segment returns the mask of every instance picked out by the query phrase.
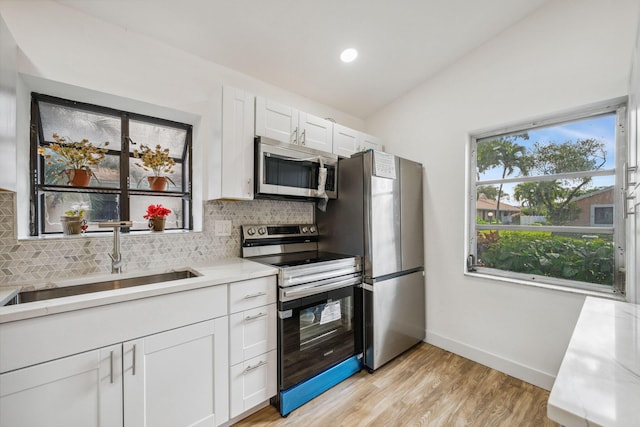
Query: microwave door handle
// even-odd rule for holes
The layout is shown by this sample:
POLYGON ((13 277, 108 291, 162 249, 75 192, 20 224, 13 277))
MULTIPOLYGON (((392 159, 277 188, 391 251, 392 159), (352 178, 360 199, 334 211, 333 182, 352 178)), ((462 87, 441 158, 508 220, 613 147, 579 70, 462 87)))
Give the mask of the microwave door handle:
POLYGON ((355 285, 361 282, 361 278, 353 278, 341 281, 324 285, 304 287, 301 287, 297 289, 286 290, 284 293, 284 297, 299 297, 311 295, 355 285))

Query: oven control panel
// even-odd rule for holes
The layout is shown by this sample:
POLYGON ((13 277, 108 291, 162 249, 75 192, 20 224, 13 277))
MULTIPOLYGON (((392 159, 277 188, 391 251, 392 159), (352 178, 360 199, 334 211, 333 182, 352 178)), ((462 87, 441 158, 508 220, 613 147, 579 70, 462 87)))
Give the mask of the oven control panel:
POLYGON ((270 239, 293 238, 299 238, 318 237, 318 231, 315 224, 298 224, 294 225, 242 225, 242 233, 243 241, 261 239, 259 240, 270 239))

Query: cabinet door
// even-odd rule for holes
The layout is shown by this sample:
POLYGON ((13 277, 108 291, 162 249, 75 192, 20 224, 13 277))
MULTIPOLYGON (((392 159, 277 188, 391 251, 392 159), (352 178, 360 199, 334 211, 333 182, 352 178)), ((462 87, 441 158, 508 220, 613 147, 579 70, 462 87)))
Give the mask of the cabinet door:
POLYGON ((124 411, 125 426, 147 427, 204 426, 214 426, 228 421, 228 396, 220 391, 228 389, 228 323, 227 316, 213 320, 199 323, 123 343, 124 411))
POLYGON ((229 321, 230 331, 230 364, 234 365, 272 350, 276 349, 276 325, 277 325, 275 304, 271 304, 266 306, 256 308, 242 312, 232 314, 229 321))
POLYGON ((75 355, 25 368, 0 375, 0 426, 23 427, 43 426, 58 427, 88 427, 92 426, 111 427, 122 426, 122 387, 121 364, 121 344, 75 355))
POLYGON ((353 154, 358 151, 358 146, 361 145, 362 136, 361 132, 354 130, 342 125, 334 124, 333 127, 333 153, 340 156, 349 157, 353 154))
POLYGON ((267 137, 281 142, 288 143, 298 144, 298 111, 293 108, 267 99, 263 97, 256 97, 255 120, 255 135, 267 137))
POLYGON ((222 169, 220 198, 252 200, 254 193, 253 176, 254 172, 253 168, 254 124, 254 96, 242 90, 225 86, 223 90, 222 121, 222 141, 221 164, 222 169))
POLYGON ((358 148, 358 151, 364 151, 370 149, 379 151, 383 151, 382 141, 378 138, 364 133, 362 135, 362 142, 361 147, 358 148))
POLYGON ((276 377, 277 373, 276 358, 276 351, 274 350, 231 367, 231 385, 230 389, 231 407, 231 417, 233 418, 272 397, 276 394, 276 377))
POLYGON ((331 121, 303 112, 299 112, 299 126, 300 130, 299 141, 300 145, 330 153, 333 151, 333 124, 331 121))

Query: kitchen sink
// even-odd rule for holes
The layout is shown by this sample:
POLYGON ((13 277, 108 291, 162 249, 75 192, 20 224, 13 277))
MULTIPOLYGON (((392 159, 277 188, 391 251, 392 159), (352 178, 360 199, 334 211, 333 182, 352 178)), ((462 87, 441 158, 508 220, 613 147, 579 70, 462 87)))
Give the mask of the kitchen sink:
POLYGON ((118 289, 150 284, 177 280, 195 277, 199 276, 188 270, 184 270, 134 277, 102 281, 79 285, 20 292, 6 305, 26 303, 89 293, 118 289))

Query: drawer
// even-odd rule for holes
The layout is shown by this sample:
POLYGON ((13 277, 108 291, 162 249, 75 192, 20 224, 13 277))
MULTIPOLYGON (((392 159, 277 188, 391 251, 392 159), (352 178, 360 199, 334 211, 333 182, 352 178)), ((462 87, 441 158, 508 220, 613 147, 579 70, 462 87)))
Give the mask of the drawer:
POLYGON ((274 350, 231 367, 230 376, 230 403, 231 419, 276 395, 276 376, 277 372, 276 359, 276 351, 274 350))
POLYGON ((267 352, 276 349, 276 331, 277 325, 275 304, 269 304, 269 305, 231 314, 229 318, 230 354, 230 365, 234 365, 250 359, 267 352))
POLYGON ((229 283, 229 313, 239 312, 277 302, 276 301, 277 289, 277 283, 276 276, 268 276, 244 281, 229 283))

